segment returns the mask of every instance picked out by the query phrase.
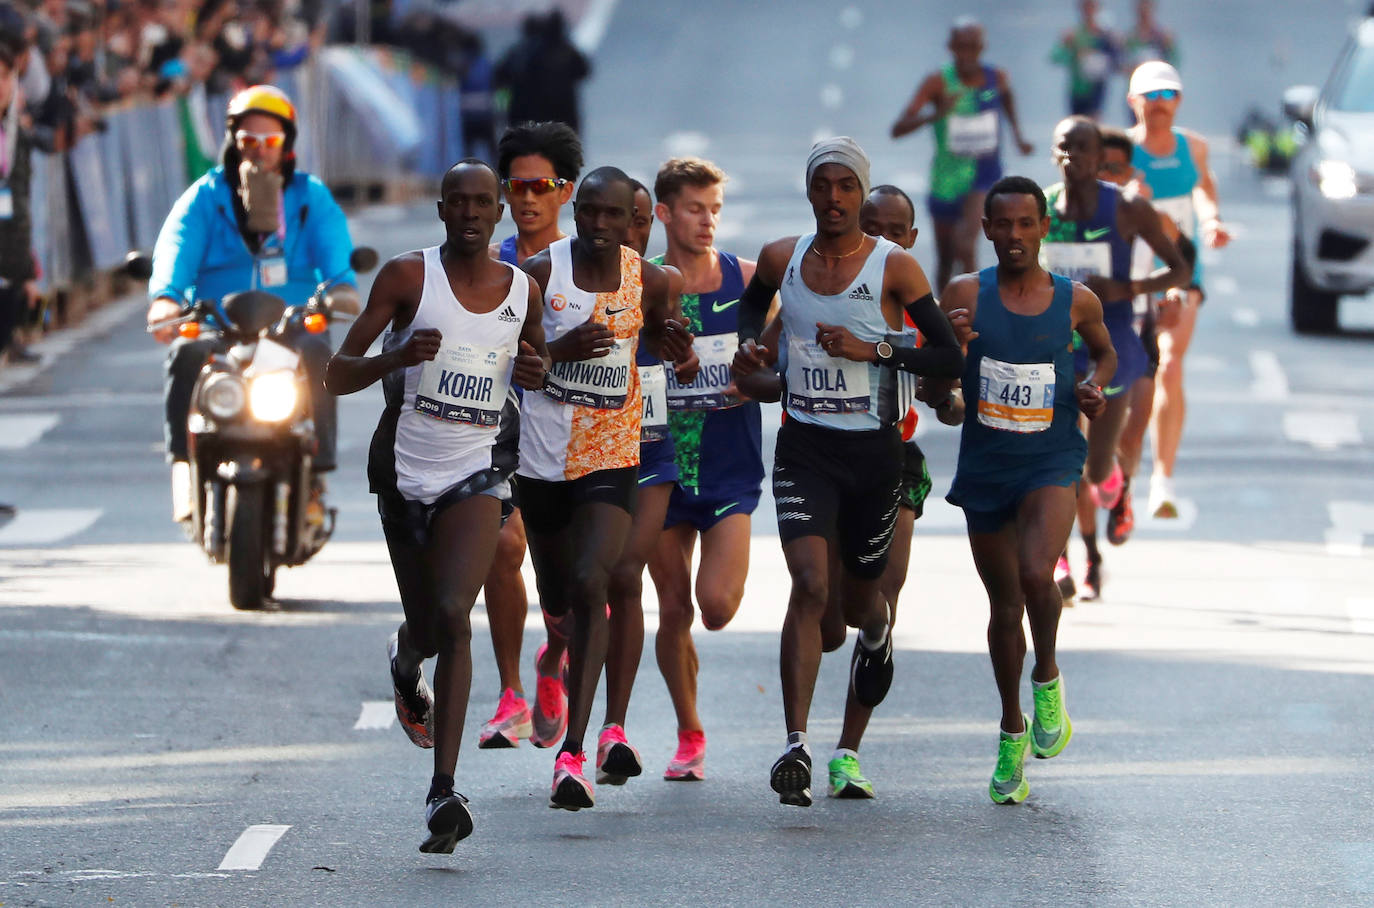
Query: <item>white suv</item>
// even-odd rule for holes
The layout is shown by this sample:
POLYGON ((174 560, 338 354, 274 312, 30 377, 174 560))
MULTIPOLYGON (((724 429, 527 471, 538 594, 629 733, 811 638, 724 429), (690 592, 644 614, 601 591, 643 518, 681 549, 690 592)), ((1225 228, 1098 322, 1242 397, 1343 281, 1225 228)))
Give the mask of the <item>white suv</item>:
POLYGON ((1374 18, 1362 20, 1349 37, 1324 87, 1297 86, 1284 94, 1284 109, 1306 140, 1294 158, 1291 170, 1294 244, 1291 273, 1291 322, 1298 333, 1330 333, 1338 330, 1338 301, 1341 294, 1361 294, 1374 287, 1374 18))

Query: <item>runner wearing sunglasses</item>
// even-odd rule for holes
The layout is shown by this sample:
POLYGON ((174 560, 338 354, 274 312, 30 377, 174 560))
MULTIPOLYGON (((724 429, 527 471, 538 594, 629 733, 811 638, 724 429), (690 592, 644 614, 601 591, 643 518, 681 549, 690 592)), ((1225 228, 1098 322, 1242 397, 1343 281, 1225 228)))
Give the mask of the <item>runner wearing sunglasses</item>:
MULTIPOLYGON (((512 748, 524 737, 540 748, 552 746, 561 738, 567 719, 567 692, 563 674, 567 667, 566 637, 545 613, 547 641, 536 654, 536 702, 532 710, 524 694, 519 665, 529 601, 521 569, 526 550, 526 535, 516 490, 516 509, 503 526, 496 555, 485 582, 484 597, 501 686, 497 712, 479 731, 479 748, 512 748)), ((577 134, 565 124, 556 122, 525 123, 506 129, 497 146, 497 172, 517 233, 488 248, 490 256, 517 267, 564 235, 559 228, 559 211, 569 200, 582 165, 582 147, 577 134)))
MULTIPOLYGON (((1183 235, 1196 242, 1200 238, 1209 247, 1222 248, 1231 238, 1220 219, 1215 178, 1210 169, 1207 142, 1198 134, 1174 126, 1183 91, 1182 80, 1173 65, 1157 60, 1141 64, 1131 75, 1128 98, 1137 121, 1130 134, 1135 144, 1133 164, 1143 172, 1155 206, 1178 223, 1183 235)), ((1158 335, 1160 358, 1151 428, 1154 464, 1147 511, 1156 518, 1174 518, 1179 515, 1173 481, 1174 469, 1185 418, 1183 362, 1196 326, 1198 307, 1204 298, 1203 265, 1200 256, 1177 323, 1167 327, 1161 323, 1158 335)))

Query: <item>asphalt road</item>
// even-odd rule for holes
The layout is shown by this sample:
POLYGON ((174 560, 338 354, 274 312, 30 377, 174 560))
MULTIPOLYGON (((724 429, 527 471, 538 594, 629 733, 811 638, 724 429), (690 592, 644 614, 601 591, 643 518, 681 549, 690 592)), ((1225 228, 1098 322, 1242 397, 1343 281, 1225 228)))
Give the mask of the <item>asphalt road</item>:
MULTIPOLYGON (((1286 326, 1287 186, 1252 174, 1228 139, 1251 103, 1273 110, 1284 85, 1321 80, 1356 4, 1163 3, 1162 18, 1179 33, 1187 91, 1182 121, 1213 138, 1225 217, 1239 228, 1233 247, 1207 258, 1212 290, 1190 359, 1190 418, 1177 472, 1183 519, 1144 523, 1128 546, 1107 551, 1105 600, 1065 612, 1061 657, 1076 737, 1062 757, 1027 766, 1033 794, 1020 808, 995 808, 986 797, 999 712, 982 639, 987 610, 956 512, 939 501, 951 477, 957 434, 926 419, 921 436, 937 480, 928 515, 920 521, 898 630, 897 680, 864 742, 864 767, 880 793, 876 802, 819 801, 809 811, 779 806, 766 771, 784 742, 775 654, 787 587, 768 494, 757 512, 747 602, 727 631, 698 635, 710 760, 705 784, 671 786, 657 779, 674 746, 672 713, 650 651, 644 658, 627 731, 646 759, 646 775, 621 789, 598 788, 598 807, 575 815, 546 809, 552 752, 475 750, 475 733, 500 694, 480 605, 474 642, 474 695, 457 786, 471 798, 478 828, 452 857, 418 854, 430 757, 410 746, 390 717, 384 643, 400 617, 393 580, 362 469, 381 394, 374 388, 342 401, 341 469, 330 486, 341 528, 315 562, 280 575, 277 611, 238 615, 227 606, 225 578, 171 525, 160 439, 160 350, 143 334, 139 302, 111 309, 81 332, 45 341, 43 370, 0 373, 0 497, 21 509, 0 531, 0 905, 468 904, 516 899, 561 904, 795 903, 1366 904, 1374 897, 1374 835, 1369 831, 1374 619, 1374 368, 1369 335, 1297 339, 1286 326), (252 826, 243 846, 256 869, 228 869, 226 857, 252 826)), ((589 166, 614 162, 644 179, 672 152, 705 153, 731 172, 720 246, 751 257, 767 239, 809 229, 800 182, 813 135, 848 131, 869 149, 877 178, 923 193, 929 138, 889 141, 885 132, 922 73, 940 64, 948 12, 933 3, 700 3, 615 5, 585 94, 589 166)), ((1063 109, 1063 76, 1044 60, 1064 22, 1033 7, 998 16, 1003 4, 971 1, 960 8, 988 23, 988 59, 1009 69, 1035 155, 1007 167, 1049 181, 1048 135, 1063 109)), ((353 218, 355 237, 389 255, 441 239, 429 204, 371 210, 353 218)), ((847 655, 825 662, 810 729, 820 763, 839 729, 847 655)), ((1347 324, 1374 327, 1374 303, 1348 301, 1347 324)), ((525 668, 537 642, 533 605, 525 668)), ((934 267, 925 234, 915 252, 934 267)))

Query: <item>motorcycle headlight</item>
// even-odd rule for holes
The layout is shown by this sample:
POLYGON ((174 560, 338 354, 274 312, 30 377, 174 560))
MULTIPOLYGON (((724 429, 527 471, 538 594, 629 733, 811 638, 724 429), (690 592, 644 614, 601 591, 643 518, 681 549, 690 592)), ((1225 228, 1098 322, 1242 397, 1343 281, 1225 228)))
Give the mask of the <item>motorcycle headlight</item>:
POLYGON ((249 387, 249 405, 253 417, 264 422, 279 422, 286 419, 296 410, 299 394, 295 373, 283 370, 269 372, 258 375, 251 380, 249 387))
POLYGON ((201 390, 201 406, 213 417, 220 420, 229 420, 235 418, 243 411, 245 403, 245 390, 240 379, 230 374, 218 374, 208 379, 201 390))
POLYGON ((1358 177, 1353 167, 1344 161, 1329 159, 1318 160, 1311 170, 1310 177, 1324 197, 1334 200, 1350 199, 1356 196, 1359 190, 1358 177))

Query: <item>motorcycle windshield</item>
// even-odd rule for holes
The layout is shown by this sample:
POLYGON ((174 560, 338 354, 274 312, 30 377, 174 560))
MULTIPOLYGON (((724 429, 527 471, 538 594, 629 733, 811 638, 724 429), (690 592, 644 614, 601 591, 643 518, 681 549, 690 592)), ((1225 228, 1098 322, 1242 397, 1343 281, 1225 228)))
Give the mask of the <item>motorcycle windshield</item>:
POLYGON ((264 328, 276 322, 285 313, 286 303, 279 297, 265 291, 252 290, 230 294, 223 299, 221 309, 233 328, 244 335, 256 335, 264 328))

